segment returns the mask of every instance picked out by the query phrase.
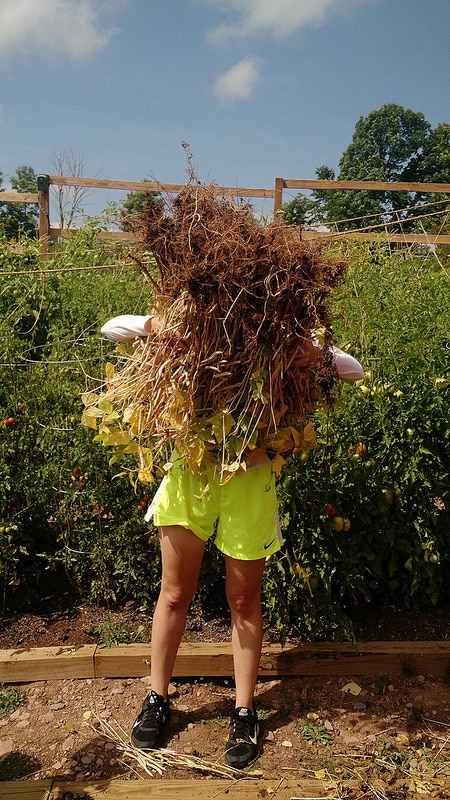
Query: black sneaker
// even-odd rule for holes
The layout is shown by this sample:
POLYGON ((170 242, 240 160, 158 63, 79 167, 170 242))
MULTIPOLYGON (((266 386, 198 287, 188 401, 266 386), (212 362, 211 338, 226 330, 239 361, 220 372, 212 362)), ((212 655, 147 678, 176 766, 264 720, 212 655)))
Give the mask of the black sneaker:
POLYGON ((165 700, 162 696, 152 690, 144 700, 141 711, 134 722, 130 736, 131 743, 136 747, 142 749, 157 749, 161 747, 163 727, 169 719, 169 699, 165 700))
POLYGON ((244 707, 237 707, 232 715, 230 722, 230 733, 225 752, 225 760, 230 767, 241 769, 249 765, 258 758, 260 753, 258 743, 259 724, 256 712, 244 707))

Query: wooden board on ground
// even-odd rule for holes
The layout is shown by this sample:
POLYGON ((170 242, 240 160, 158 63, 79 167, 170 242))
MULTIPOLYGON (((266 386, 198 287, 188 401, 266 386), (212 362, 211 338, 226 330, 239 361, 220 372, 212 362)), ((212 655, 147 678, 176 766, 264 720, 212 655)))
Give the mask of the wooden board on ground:
POLYGON ((94 667, 94 656, 97 645, 85 645, 77 647, 66 646, 68 647, 18 648, 11 650, 0 650, 0 681, 9 683, 42 680, 49 680, 69 678, 95 678, 94 667))
POLYGON ((0 800, 61 800, 65 797, 82 798, 88 800, 193 800, 214 800, 220 796, 241 800, 259 800, 273 797, 277 800, 325 800, 337 800, 343 797, 400 797, 404 800, 421 800, 425 797, 449 797, 450 783, 449 779, 419 782, 409 781, 391 783, 388 788, 382 781, 371 782, 370 786, 358 781, 343 781, 311 779, 292 779, 275 776, 271 779, 217 780, 135 780, 131 781, 119 780, 84 782, 64 782, 57 779, 44 781, 21 781, 0 783, 0 800))
MULTIPOLYGON (((294 676, 327 676, 431 673, 437 675, 445 675, 450 669, 450 641, 437 642, 386 642, 358 643, 355 647, 350 643, 306 643, 281 645, 273 644, 263 646, 259 669, 259 677, 294 676)), ((174 677, 202 676, 208 677, 233 675, 232 651, 230 643, 203 643, 199 644, 184 644, 180 646, 173 673, 174 677)), ((151 673, 151 649, 149 644, 135 644, 110 648, 98 648, 95 657, 95 677, 141 677, 151 673)))
POLYGON ((32 781, 8 781, 0 782, 0 800, 48 800, 53 783, 51 779, 46 780, 32 781))
MULTIPOLYGON (((281 645, 264 643, 259 668, 259 677, 304 676, 346 676, 396 674, 432 674, 436 676, 450 674, 450 641, 433 642, 382 642, 358 643, 355 647, 350 643, 305 643, 281 645)), ((145 644, 118 645, 110 648, 93 645, 77 647, 59 647, 0 650, 0 681, 8 683, 65 678, 102 678, 143 677, 151 673, 151 645, 145 644)), ((232 652, 230 643, 189 643, 180 646, 173 673, 173 677, 225 677, 233 674, 232 652)))

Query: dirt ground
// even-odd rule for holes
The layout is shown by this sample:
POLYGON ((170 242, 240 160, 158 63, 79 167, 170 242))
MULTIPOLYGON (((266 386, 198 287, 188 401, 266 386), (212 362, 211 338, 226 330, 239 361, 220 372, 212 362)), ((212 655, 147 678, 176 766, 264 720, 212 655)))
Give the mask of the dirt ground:
MULTIPOLYGON (((450 680, 432 675, 405 674, 368 677, 288 678, 259 681, 255 699, 261 722, 261 757, 250 770, 266 776, 309 777, 331 776, 339 780, 380 778, 389 782, 400 775, 417 786, 436 786, 439 780, 450 776, 450 680)), ((0 691, 16 690, 22 701, 15 710, 0 714, 0 780, 56 778, 80 781, 146 776, 142 766, 117 748, 118 737, 126 738, 148 688, 148 678, 139 679, 51 680, 0 687, 0 691), (111 725, 118 733, 107 739, 104 726, 111 725)), ((21 613, 0 619, 0 649, 104 642, 149 640, 149 618, 131 603, 114 613, 88 606, 74 607, 69 599, 64 608, 37 613, 21 613)), ((171 750, 198 758, 206 767, 205 778, 215 774, 210 764, 223 765, 223 753, 234 696, 232 679, 175 680, 171 686, 172 718, 165 746, 171 750)), ((448 639, 450 614, 448 608, 428 614, 398 612, 391 608, 368 615, 354 625, 358 640, 439 640, 448 639)), ((191 616, 183 641, 223 641, 228 639, 228 621, 191 616)), ((198 772, 176 763, 154 778, 198 778, 198 772)))

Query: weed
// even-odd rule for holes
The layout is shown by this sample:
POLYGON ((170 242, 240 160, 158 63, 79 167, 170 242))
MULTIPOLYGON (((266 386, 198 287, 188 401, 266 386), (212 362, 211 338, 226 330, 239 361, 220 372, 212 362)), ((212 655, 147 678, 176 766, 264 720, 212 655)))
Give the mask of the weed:
POLYGON ((26 697, 14 688, 2 688, 0 691, 0 715, 12 712, 21 705, 26 702, 26 697))
POLYGON ((311 720, 304 720, 294 726, 294 730, 298 733, 307 741, 314 744, 328 744, 332 738, 330 733, 322 726, 311 720))
POLYGON ((274 710, 263 707, 258 707, 258 717, 260 721, 265 721, 270 718, 274 714, 274 710))
POLYGON ((105 620, 93 629, 93 633, 99 636, 99 643, 107 647, 112 647, 121 644, 127 644, 134 641, 142 630, 141 626, 137 632, 132 632, 126 623, 122 622, 115 622, 111 613, 109 613, 105 620))

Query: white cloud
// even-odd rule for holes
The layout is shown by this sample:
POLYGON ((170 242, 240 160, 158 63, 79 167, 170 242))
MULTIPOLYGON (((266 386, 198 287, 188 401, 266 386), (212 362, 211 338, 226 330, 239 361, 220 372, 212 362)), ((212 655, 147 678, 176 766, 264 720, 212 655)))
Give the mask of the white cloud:
POLYGON ((213 86, 213 91, 222 101, 227 102, 238 100, 246 100, 250 98, 260 80, 259 70, 260 60, 251 56, 247 56, 237 63, 231 68, 217 78, 213 86))
POLYGON ((104 12, 118 10, 117 2, 105 3, 94 0, 0 0, 0 61, 10 61, 17 56, 38 55, 42 56, 57 55, 75 59, 82 59, 102 51, 117 30, 107 26, 103 19, 104 12))
POLYGON ((221 25, 211 32, 209 38, 212 43, 220 43, 232 37, 243 37, 263 33, 267 33, 279 38, 283 38, 297 31, 304 26, 322 24, 332 13, 339 14, 345 12, 352 7, 360 5, 371 0, 209 0, 227 13, 237 12, 238 17, 237 21, 221 25))

